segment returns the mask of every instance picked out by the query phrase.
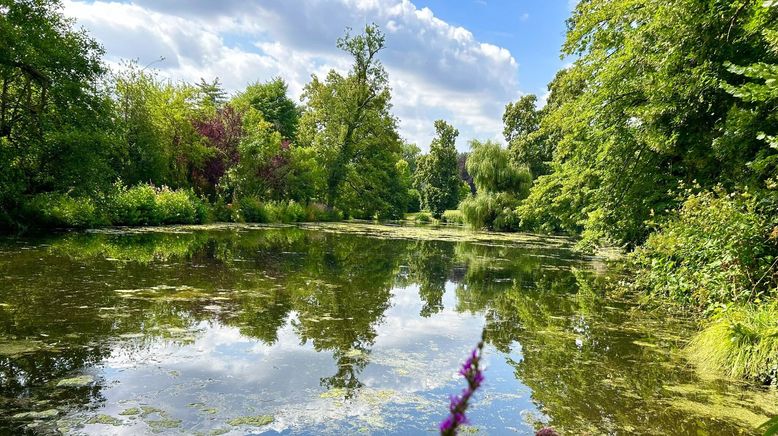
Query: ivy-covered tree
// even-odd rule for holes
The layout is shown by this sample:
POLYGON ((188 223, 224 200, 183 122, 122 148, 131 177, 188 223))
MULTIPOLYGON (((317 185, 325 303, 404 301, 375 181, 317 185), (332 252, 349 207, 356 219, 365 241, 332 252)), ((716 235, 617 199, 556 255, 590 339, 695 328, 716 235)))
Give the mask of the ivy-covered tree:
POLYGON ((429 153, 419 158, 415 181, 420 197, 422 207, 432 213, 436 218, 440 218, 445 210, 454 208, 458 205, 460 187, 462 183, 459 177, 457 162, 457 151, 455 145, 459 131, 451 125, 441 119, 435 122, 436 135, 431 143, 429 153))

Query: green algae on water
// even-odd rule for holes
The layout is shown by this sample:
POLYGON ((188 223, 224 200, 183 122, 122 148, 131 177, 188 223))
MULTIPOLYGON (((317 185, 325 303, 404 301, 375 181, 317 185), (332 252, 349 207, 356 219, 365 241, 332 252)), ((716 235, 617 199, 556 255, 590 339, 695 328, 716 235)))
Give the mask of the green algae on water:
POLYGON ((94 382, 94 378, 89 375, 84 375, 75 377, 63 379, 58 382, 56 386, 59 387, 84 387, 89 385, 94 382))
POLYGON ((142 414, 140 409, 136 407, 132 407, 119 412, 119 415, 126 416, 133 416, 142 414))
POLYGON ((13 419, 23 420, 32 419, 50 419, 58 416, 60 412, 56 409, 49 409, 42 411, 33 411, 20 413, 13 415, 13 419))
POLYGON ((227 423, 232 426, 248 426, 259 427, 267 425, 273 422, 274 418, 269 415, 261 415, 257 416, 246 416, 234 418, 228 421, 227 423))
POLYGON ((99 414, 92 417, 85 422, 87 424, 98 424, 116 426, 122 426, 122 421, 112 416, 105 414, 99 414))
POLYGON ((162 418, 164 419, 153 420, 149 420, 145 421, 148 426, 153 430, 151 431, 157 432, 168 429, 180 428, 182 421, 180 420, 168 418, 162 418))

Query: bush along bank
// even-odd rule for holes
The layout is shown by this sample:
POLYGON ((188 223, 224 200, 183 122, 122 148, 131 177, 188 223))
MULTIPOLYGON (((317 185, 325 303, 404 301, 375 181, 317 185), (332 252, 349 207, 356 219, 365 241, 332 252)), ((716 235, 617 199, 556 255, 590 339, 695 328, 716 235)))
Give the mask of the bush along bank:
POLYGON ((256 197, 247 197, 228 204, 220 199, 212 203, 198 196, 190 189, 171 189, 167 187, 156 187, 150 184, 142 184, 130 187, 117 183, 110 192, 92 196, 72 196, 60 193, 46 193, 32 196, 23 208, 27 225, 34 228, 92 228, 108 226, 151 226, 181 224, 201 224, 214 221, 260 223, 277 223, 337 221, 344 219, 342 212, 319 203, 300 204, 294 201, 264 201, 256 197))
POLYGON ((778 230, 764 212, 768 207, 749 194, 726 194, 720 191, 692 194, 684 201, 680 209, 663 222, 644 244, 628 256, 628 265, 632 270, 631 286, 640 292, 674 302, 699 314, 703 326, 701 332, 691 341, 686 350, 689 358, 702 371, 715 375, 749 380, 767 384, 778 384, 778 276, 775 269, 778 252, 778 230))

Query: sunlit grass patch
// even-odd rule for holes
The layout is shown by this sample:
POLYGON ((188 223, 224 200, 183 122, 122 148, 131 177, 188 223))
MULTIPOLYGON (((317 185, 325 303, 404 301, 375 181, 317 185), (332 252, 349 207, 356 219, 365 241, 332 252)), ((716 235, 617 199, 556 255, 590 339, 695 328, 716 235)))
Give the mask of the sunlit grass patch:
POLYGON ((732 307, 718 315, 715 320, 692 340, 687 349, 690 358, 703 373, 722 375, 733 378, 743 378, 768 383, 776 383, 778 372, 778 302, 768 305, 748 305, 732 307))

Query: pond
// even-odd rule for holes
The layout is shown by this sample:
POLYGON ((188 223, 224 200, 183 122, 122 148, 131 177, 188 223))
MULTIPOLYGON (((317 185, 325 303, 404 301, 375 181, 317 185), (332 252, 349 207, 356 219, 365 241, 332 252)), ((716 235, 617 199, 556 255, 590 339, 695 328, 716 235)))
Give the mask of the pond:
POLYGON ((447 409, 450 394, 459 392, 465 384, 456 372, 470 349, 485 335, 486 382, 475 398, 468 434, 529 434, 547 424, 566 434, 753 434, 753 428, 778 411, 776 394, 719 380, 701 379, 683 358, 682 349, 694 329, 693 323, 632 305, 629 298, 604 298, 603 281, 612 280, 602 259, 576 255, 567 239, 481 234, 450 228, 437 229, 356 224, 324 224, 281 227, 227 225, 85 232, 34 238, 8 238, 0 241, 0 434, 434 434, 447 409))

